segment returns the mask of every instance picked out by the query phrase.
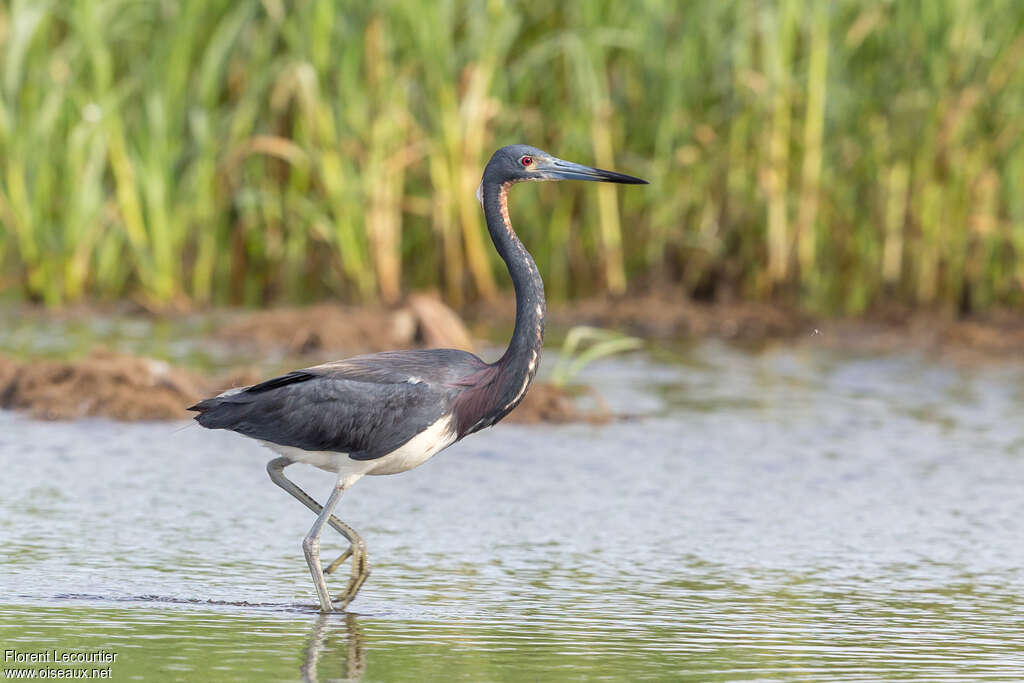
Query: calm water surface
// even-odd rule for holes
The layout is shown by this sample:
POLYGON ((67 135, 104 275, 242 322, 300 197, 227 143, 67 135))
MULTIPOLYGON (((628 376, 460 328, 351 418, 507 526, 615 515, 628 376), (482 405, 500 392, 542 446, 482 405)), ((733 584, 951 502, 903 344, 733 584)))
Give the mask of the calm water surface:
MULTIPOLYGON (((373 572, 348 615, 320 616, 299 544, 313 516, 269 481, 263 468, 271 453, 239 436, 175 424, 43 423, 0 411, 0 460, 4 472, 0 514, 0 643, 5 650, 112 650, 114 679, 217 680, 673 680, 1020 680, 1024 674, 1024 367, 963 368, 912 357, 849 357, 807 348, 748 353, 707 344, 659 363, 640 356, 593 364, 581 379, 598 387, 614 408, 636 417, 604 426, 524 427, 504 424, 463 441, 412 473, 362 480, 343 498, 338 514, 367 538, 373 572)), ((320 499, 332 485, 331 475, 295 466, 289 473, 320 499)), ((328 529, 324 558, 343 548, 328 529)))

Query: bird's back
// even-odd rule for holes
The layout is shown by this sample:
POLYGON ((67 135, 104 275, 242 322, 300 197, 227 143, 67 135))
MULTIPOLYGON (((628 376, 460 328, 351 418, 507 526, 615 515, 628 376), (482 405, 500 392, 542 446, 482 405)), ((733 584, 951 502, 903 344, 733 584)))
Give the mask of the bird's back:
POLYGON ((453 400, 466 388, 469 379, 491 367, 471 353, 450 349, 387 352, 360 356, 291 372, 248 387, 231 390, 190 407, 198 413, 195 418, 203 427, 229 430, 276 445, 305 451, 342 453, 355 460, 371 460, 385 456, 442 421, 451 412, 453 400))

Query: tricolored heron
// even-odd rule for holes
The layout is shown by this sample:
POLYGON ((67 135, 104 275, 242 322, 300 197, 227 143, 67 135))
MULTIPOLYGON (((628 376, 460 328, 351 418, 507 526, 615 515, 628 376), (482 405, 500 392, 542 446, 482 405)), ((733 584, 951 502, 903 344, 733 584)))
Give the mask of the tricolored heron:
POLYGON ((511 145, 497 150, 486 166, 478 193, 492 241, 506 264, 514 286, 516 301, 515 328, 509 345, 501 359, 490 365, 471 353, 450 349, 395 351, 364 355, 294 371, 252 386, 231 390, 190 407, 200 425, 213 429, 227 429, 256 439, 280 455, 266 465, 272 480, 318 515, 302 544, 323 613, 332 611, 332 602, 343 610, 352 600, 369 574, 365 545, 359 534, 332 514, 344 492, 363 476, 393 474, 412 469, 462 438, 498 422, 522 401, 537 371, 543 340, 545 308, 544 288, 534 260, 514 232, 509 217, 507 198, 511 184, 526 181, 570 179, 646 185, 640 178, 563 161, 528 145, 511 145), (337 474, 336 485, 323 507, 283 474, 284 468, 299 461, 337 474), (320 535, 328 524, 348 540, 350 548, 324 571, 319 556, 320 535), (324 578, 350 556, 352 560, 351 577, 343 593, 332 600, 324 578))

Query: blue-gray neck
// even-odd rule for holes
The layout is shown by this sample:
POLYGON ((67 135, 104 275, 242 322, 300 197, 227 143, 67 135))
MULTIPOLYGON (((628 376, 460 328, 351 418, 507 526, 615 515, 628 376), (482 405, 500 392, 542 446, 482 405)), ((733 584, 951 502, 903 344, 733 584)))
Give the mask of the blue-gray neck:
POLYGON ((533 259, 513 230, 509 219, 507 197, 512 181, 491 181, 485 176, 482 185, 482 202, 489 233, 499 254, 506 264, 513 283, 516 300, 516 315, 514 332, 506 352, 496 364, 503 379, 502 401, 512 402, 509 411, 521 400, 539 365, 543 340, 546 305, 543 282, 533 259))
POLYGON ((507 194, 512 182, 500 177, 496 179, 490 176, 490 166, 485 173, 480 195, 489 232, 496 249, 506 264, 514 286, 517 310, 513 336, 503 356, 496 362, 472 376, 453 404, 453 410, 458 438, 495 424, 519 404, 533 379, 539 366, 544 329, 545 301, 543 284, 535 263, 512 229, 508 216, 507 194))

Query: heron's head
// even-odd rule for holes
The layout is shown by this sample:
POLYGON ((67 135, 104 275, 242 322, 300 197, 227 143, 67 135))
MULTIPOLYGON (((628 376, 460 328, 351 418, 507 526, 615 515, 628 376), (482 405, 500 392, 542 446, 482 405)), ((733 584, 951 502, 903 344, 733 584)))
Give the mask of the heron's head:
POLYGON ((648 184, 645 180, 612 171, 603 170, 559 159, 537 148, 527 145, 518 144, 503 147, 496 151, 488 163, 484 173, 484 181, 491 181, 500 183, 509 182, 552 180, 581 180, 633 184, 648 184))

